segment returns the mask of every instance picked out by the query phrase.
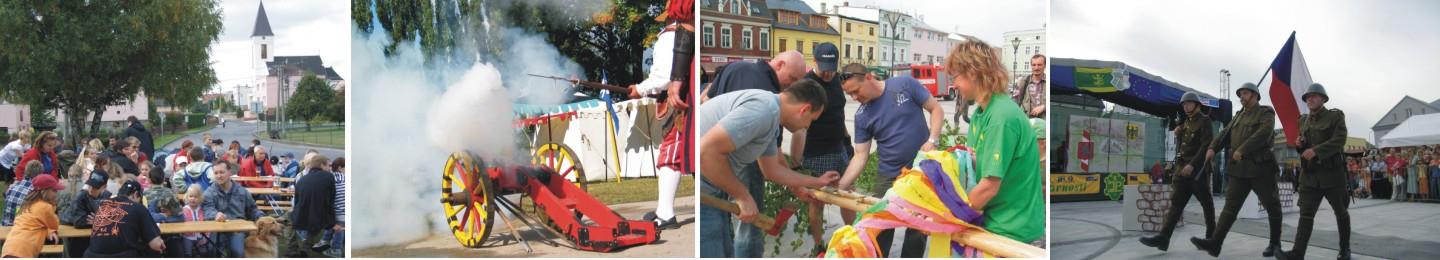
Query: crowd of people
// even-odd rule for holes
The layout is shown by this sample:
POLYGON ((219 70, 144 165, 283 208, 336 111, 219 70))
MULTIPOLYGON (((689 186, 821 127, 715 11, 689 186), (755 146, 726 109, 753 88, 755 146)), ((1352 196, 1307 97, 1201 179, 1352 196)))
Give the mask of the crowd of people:
MULTIPOLYGON (((244 220, 253 222, 265 216, 247 188, 281 187, 282 180, 236 182, 232 176, 294 178, 292 206, 287 215, 276 211, 269 215, 289 224, 291 232, 286 257, 344 257, 344 157, 332 160, 314 150, 308 151, 300 161, 288 153, 278 157, 270 155, 259 140, 253 140, 250 147, 244 148, 235 140, 227 148, 224 141, 205 133, 198 144, 193 140, 181 139, 179 148, 156 150, 151 134, 137 118, 129 117, 130 125, 121 136, 83 139, 74 147, 62 147, 62 140, 54 132, 23 129, 0 150, 0 175, 6 185, 5 204, 0 210, 0 226, 11 227, 0 254, 6 257, 37 258, 45 244, 64 244, 64 256, 73 257, 245 257, 248 232, 161 234, 159 223, 244 220), (61 238, 57 232, 62 224, 90 230, 90 237, 61 238)), ((263 198, 272 201, 286 199, 278 196, 263 198)))
POLYGON ((1347 168, 1351 174, 1352 192, 1363 197, 1378 197, 1388 195, 1391 200, 1404 201, 1435 200, 1440 197, 1440 145, 1417 146, 1384 148, 1373 150, 1360 157, 1351 157, 1347 159, 1347 168), (1375 194, 1377 181, 1388 183, 1388 194, 1375 194))

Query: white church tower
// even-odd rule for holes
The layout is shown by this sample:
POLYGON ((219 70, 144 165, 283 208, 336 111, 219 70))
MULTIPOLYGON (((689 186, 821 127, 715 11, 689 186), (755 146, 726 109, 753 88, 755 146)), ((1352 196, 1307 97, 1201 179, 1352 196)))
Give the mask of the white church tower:
POLYGON ((269 74, 267 63, 274 61, 275 51, 274 36, 266 14, 262 1, 259 6, 255 20, 255 23, 251 37, 252 43, 252 71, 254 72, 255 80, 253 88, 261 91, 253 91, 249 103, 246 107, 257 109, 255 111, 264 108, 254 104, 258 102, 265 100, 267 94, 266 78, 269 74))

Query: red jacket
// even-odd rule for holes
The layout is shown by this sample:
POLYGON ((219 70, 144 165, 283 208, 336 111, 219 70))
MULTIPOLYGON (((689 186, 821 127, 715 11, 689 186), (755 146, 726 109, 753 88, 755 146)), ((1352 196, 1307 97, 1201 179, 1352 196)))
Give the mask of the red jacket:
MULTIPOLYGON (((42 157, 39 147, 35 147, 24 153, 15 168, 15 174, 16 180, 23 180, 26 169, 26 165, 29 161, 36 160, 40 160, 42 157)), ((42 173, 50 174, 58 179, 60 177, 59 173, 60 163, 58 157, 53 151, 45 155, 48 156, 52 165, 50 170, 42 173)))
MULTIPOLYGON (((269 160, 264 160, 263 165, 259 165, 263 168, 258 170, 253 156, 247 157, 241 160, 239 176, 250 177, 275 176, 269 160)), ((260 187, 268 187, 272 184, 266 182, 245 181, 247 182, 240 182, 243 186, 259 188, 260 187)))

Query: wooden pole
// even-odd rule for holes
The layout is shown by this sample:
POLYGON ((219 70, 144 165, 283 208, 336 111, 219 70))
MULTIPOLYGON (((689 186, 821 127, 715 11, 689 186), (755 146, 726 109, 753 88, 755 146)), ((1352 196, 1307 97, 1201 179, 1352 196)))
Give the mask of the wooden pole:
MULTIPOLYGON (((738 205, 726 200, 717 198, 709 195, 701 194, 701 200, 702 204, 720 209, 733 214, 739 214, 740 210, 738 205)), ((774 219, 768 216, 758 215, 756 219, 751 223, 762 230, 769 231, 776 224, 774 219)))

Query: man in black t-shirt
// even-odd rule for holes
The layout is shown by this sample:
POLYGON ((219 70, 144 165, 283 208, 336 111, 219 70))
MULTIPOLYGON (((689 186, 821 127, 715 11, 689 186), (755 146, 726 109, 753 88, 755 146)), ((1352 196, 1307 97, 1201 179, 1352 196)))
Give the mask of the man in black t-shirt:
MULTIPOLYGON (((793 133, 790 149, 791 159, 802 168, 814 176, 819 176, 827 172, 843 173, 851 157, 849 135, 845 126, 845 111, 846 99, 841 78, 838 72, 839 50, 832 43, 820 43, 815 48, 814 52, 817 66, 815 70, 806 74, 805 78, 816 81, 822 86, 829 101, 819 117, 811 123, 811 127, 793 133)), ((824 220, 821 216, 824 204, 814 203, 809 205, 810 234, 816 247, 811 253, 819 253, 825 244, 822 237, 824 220)))
POLYGON ((141 196, 141 188, 139 183, 132 180, 122 184, 117 197, 103 201, 91 221, 93 225, 90 245, 84 256, 88 258, 97 257, 119 258, 124 257, 157 257, 166 249, 163 240, 159 237, 160 233, 158 225, 143 205, 138 202, 141 196))

